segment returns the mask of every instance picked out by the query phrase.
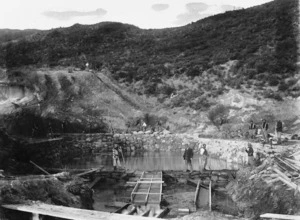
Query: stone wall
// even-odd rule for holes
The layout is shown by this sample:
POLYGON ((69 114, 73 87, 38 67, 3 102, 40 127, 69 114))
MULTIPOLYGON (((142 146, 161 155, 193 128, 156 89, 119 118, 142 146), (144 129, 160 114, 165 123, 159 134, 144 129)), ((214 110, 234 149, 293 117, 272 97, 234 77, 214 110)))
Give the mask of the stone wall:
MULTIPOLYGON (((92 153, 111 152, 113 145, 115 144, 122 147, 123 151, 127 152, 134 151, 183 151, 186 145, 193 146, 195 152, 199 152, 199 144, 206 144, 209 155, 231 162, 243 163, 247 162, 247 156, 245 149, 247 146, 248 142, 244 140, 233 140, 215 139, 192 137, 182 134, 158 133, 149 134, 149 133, 140 132, 133 134, 64 134, 63 137, 65 147, 70 155, 79 155, 92 153)), ((251 143, 255 152, 260 148, 261 144, 257 143, 251 143)))
MULTIPOLYGON (((6 150, 6 154, 9 154, 19 162, 27 163, 31 160, 42 166, 51 167, 59 167, 63 164, 67 164, 76 157, 89 156, 87 155, 106 153, 111 153, 114 145, 121 146, 124 152, 149 151, 183 151, 186 143, 187 144, 194 147, 194 152, 199 151, 199 145, 205 143, 207 146, 208 153, 212 156, 226 160, 229 162, 234 162, 243 163, 247 162, 247 155, 244 148, 247 146, 247 141, 237 140, 227 140, 202 138, 189 136, 182 134, 158 133, 149 134, 151 133, 138 132, 140 133, 128 134, 102 134, 104 133, 86 134, 82 133, 78 134, 73 134, 67 133, 55 135, 60 138, 37 140, 14 142, 19 144, 14 144, 13 151, 6 150)), ((252 143, 255 152, 261 145, 257 143, 252 143)), ((5 149, 2 145, 1 151, 5 150, 5 149)), ((29 167, 33 167, 29 163, 29 167)))
POLYGON ((180 135, 172 134, 164 134, 160 133, 149 134, 140 132, 142 133, 128 134, 98 134, 100 133, 92 134, 62 134, 60 135, 63 139, 64 144, 70 152, 73 151, 73 154, 87 154, 92 153, 111 152, 113 145, 117 145, 122 147, 123 151, 144 151, 142 150, 151 151, 180 151, 184 149, 184 144, 188 143, 193 145, 197 143, 195 140, 191 140, 187 141, 185 137, 180 135))

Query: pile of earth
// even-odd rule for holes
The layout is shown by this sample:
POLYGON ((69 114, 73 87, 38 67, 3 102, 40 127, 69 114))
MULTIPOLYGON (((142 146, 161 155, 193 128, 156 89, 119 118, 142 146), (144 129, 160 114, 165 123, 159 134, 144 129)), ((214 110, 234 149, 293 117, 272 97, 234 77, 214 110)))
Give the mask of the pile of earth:
MULTIPOLYGON (((93 209, 93 197, 92 199, 93 191, 85 185, 81 178, 74 178, 68 173, 61 173, 56 175, 46 176, 41 175, 37 176, 11 177, 12 179, 7 178, 0 179, 0 206, 4 204, 29 204, 35 202, 41 202, 49 204, 86 209, 93 209)), ((12 220, 24 219, 26 213, 17 212, 8 210, 0 209, 0 215, 12 220)))
MULTIPOLYGON (((237 173, 237 178, 229 183, 226 188, 228 193, 237 205, 239 211, 239 215, 247 218, 258 219, 261 214, 268 213, 295 215, 299 214, 300 202, 300 195, 298 189, 293 189, 280 180, 276 180, 276 174, 272 173, 274 169, 280 170, 276 163, 276 157, 269 157, 264 159, 261 165, 253 169, 250 167, 241 168, 237 173)), ((294 178, 289 179, 295 181, 299 185, 298 181, 299 177, 294 178)))

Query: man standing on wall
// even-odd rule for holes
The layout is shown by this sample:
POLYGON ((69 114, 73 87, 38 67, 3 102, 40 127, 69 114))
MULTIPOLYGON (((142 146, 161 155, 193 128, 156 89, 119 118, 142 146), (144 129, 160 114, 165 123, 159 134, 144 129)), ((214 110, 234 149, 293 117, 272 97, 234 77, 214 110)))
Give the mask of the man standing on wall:
POLYGON ((115 171, 118 167, 121 167, 120 158, 120 153, 118 149, 118 146, 116 145, 115 144, 112 151, 113 165, 115 171))
POLYGON ((206 168, 208 157, 208 153, 206 149, 206 144, 203 144, 200 148, 200 156, 199 160, 200 168, 200 172, 204 172, 202 171, 206 170, 206 168), (202 168, 201 165, 203 163, 204 161, 204 164, 202 168))
POLYGON ((254 138, 256 134, 256 126, 253 121, 254 120, 251 120, 249 126, 249 130, 250 138, 253 139, 254 139, 254 138))
POLYGON ((269 142, 268 137, 268 130, 269 126, 265 119, 263 119, 262 122, 263 122, 262 125, 262 130, 263 136, 265 143, 268 143, 269 142))
POLYGON ((245 151, 247 152, 248 156, 248 166, 249 164, 252 168, 254 165, 254 161, 253 154, 254 152, 251 144, 249 143, 248 142, 248 146, 245 151))
POLYGON ((276 122, 275 131, 275 135, 277 139, 277 144, 281 144, 281 136, 283 129, 283 124, 281 120, 279 120, 276 122))
POLYGON ((185 150, 183 156, 184 161, 185 159, 186 168, 186 172, 187 172, 191 171, 188 169, 189 165, 192 173, 193 171, 192 161, 193 155, 193 150, 188 144, 184 144, 186 145, 185 150))

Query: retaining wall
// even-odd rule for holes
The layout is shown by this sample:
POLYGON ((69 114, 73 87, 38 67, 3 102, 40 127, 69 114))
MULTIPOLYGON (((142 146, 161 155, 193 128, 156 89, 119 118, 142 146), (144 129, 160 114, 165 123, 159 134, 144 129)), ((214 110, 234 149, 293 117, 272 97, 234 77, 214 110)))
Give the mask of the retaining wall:
MULTIPOLYGON (((183 151, 186 143, 187 144, 194 147, 194 152, 199 152, 199 145, 206 143, 208 152, 212 156, 217 157, 228 161, 229 162, 234 162, 243 163, 247 162, 247 153, 245 152, 248 142, 243 140, 235 140, 213 139, 193 137, 190 137, 183 134, 157 133, 149 134, 150 133, 138 132, 140 133, 128 134, 63 134, 64 143, 69 151, 74 151, 75 154, 82 154, 107 152, 111 152, 114 144, 120 146, 125 152, 136 151, 183 151)), ((255 152, 261 147, 261 143, 251 143, 255 152)))
MULTIPOLYGON (((27 163, 31 160, 42 166, 60 167, 62 164, 66 164, 76 157, 81 157, 86 155, 106 153, 111 153, 114 145, 121 146, 124 152, 147 151, 183 151, 186 143, 193 147, 196 153, 199 149, 199 144, 205 143, 207 146, 208 153, 213 156, 227 160, 229 162, 235 162, 244 163, 247 159, 247 155, 244 148, 248 145, 246 141, 232 140, 210 139, 194 137, 190 137, 182 134, 158 133, 149 133, 140 132, 132 134, 105 134, 101 133, 89 134, 57 134, 54 136, 59 136, 59 139, 45 139, 42 141, 35 140, 23 143, 14 144, 13 150, 10 146, 7 150, 4 146, 0 147, 1 152, 5 150, 5 158, 16 158, 18 161, 27 163)), ((252 143, 255 152, 260 146, 260 144, 252 143)))

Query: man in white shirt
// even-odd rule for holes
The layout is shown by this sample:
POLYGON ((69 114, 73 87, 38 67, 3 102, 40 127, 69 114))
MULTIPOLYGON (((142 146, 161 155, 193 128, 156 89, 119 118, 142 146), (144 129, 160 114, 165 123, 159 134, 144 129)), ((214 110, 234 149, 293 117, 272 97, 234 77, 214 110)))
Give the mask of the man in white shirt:
POLYGON ((206 144, 203 144, 200 148, 200 156, 199 161, 200 167, 200 171, 203 172, 203 170, 206 170, 206 168, 208 157, 208 153, 206 149, 206 144), (201 169, 201 165, 203 162, 204 160, 204 164, 202 168, 201 169))

